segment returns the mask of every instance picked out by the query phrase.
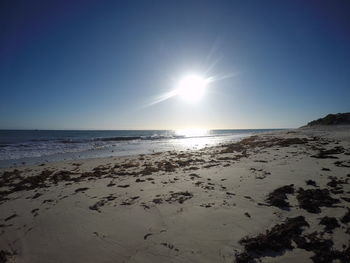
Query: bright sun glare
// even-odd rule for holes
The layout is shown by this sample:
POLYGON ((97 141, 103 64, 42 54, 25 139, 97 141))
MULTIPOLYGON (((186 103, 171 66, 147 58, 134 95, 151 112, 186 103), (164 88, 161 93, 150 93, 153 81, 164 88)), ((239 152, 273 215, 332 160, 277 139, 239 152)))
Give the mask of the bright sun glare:
POLYGON ((188 137, 198 137, 205 136, 209 134, 209 130, 205 129, 197 128, 193 128, 191 129, 180 129, 175 131, 176 135, 188 137))
POLYGON ((180 97, 189 102, 196 102, 200 100, 204 94, 208 83, 207 79, 204 78, 198 75, 189 75, 180 80, 180 81, 176 89, 176 92, 180 97))

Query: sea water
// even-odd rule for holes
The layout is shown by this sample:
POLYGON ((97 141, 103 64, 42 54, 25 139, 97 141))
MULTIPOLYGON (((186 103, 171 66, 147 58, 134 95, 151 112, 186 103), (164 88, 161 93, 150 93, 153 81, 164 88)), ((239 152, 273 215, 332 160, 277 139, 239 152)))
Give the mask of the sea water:
POLYGON ((254 129, 242 130, 237 129, 233 130, 145 130, 109 130, 105 131, 95 130, 90 131, 66 130, 0 130, 0 167, 6 167, 14 165, 29 164, 33 164, 48 161, 73 160, 99 157, 124 156, 139 154, 143 154, 173 150, 197 150, 206 147, 239 140, 249 135, 276 130, 277 129, 254 129))

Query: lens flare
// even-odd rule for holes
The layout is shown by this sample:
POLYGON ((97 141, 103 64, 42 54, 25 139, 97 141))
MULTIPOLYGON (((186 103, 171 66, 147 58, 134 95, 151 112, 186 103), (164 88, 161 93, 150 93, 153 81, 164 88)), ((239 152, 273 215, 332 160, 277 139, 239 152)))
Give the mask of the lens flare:
POLYGON ((200 100, 202 98, 205 93, 207 87, 208 81, 207 79, 198 75, 188 75, 181 79, 176 89, 176 94, 182 98, 183 99, 189 102, 196 102, 200 100))

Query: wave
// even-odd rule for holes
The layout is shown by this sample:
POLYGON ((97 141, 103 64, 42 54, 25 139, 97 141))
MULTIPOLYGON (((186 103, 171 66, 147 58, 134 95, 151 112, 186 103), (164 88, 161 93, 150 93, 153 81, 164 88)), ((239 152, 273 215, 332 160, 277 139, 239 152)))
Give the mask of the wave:
POLYGON ((90 158, 110 156, 121 156, 133 154, 144 154, 159 151, 164 151, 176 149, 182 150, 191 149, 198 149, 207 145, 214 145, 228 141, 237 140, 252 133, 266 131, 268 130, 222 130, 200 135, 180 135, 173 132, 162 133, 162 131, 157 131, 151 132, 145 131, 143 134, 138 131, 122 132, 125 134, 106 134, 106 132, 59 132, 52 132, 49 134, 44 134, 38 138, 32 138, 35 136, 19 136, 15 134, 0 142, 0 167, 9 161, 23 159, 27 162, 29 160, 45 157, 51 160, 62 160, 66 158, 90 158))
POLYGON ((0 131, 0 149, 13 146, 22 147, 29 145, 61 144, 73 145, 76 144, 104 144, 116 142, 126 142, 156 140, 188 139, 190 138, 217 137, 237 135, 265 131, 263 130, 209 130, 203 134, 180 134, 173 130, 143 130, 107 131, 0 131))
POLYGON ((95 143, 102 142, 100 143, 116 142, 139 141, 165 140, 178 139, 204 138, 207 137, 214 137, 231 136, 237 134, 232 134, 226 133, 228 134, 215 134, 197 135, 191 136, 170 134, 164 135, 155 134, 151 135, 125 136, 98 137, 82 138, 62 138, 40 139, 33 139, 26 142, 5 144, 0 144, 0 148, 4 147, 13 146, 26 147, 40 144, 44 144, 44 145, 53 143, 64 144, 78 144, 95 143))
POLYGON ((104 137, 100 138, 78 139, 62 139, 55 142, 71 144, 78 143, 100 142, 111 142, 116 141, 114 142, 123 141, 127 141, 148 140, 156 140, 177 139, 188 139, 195 138, 216 137, 222 137, 227 136, 238 135, 240 134, 212 134, 208 135, 189 136, 181 135, 163 135, 141 136, 124 136, 104 137))
POLYGON ((185 136, 169 135, 154 135, 150 136, 123 136, 105 137, 99 138, 79 139, 65 139, 59 140, 56 142, 63 143, 68 143, 66 144, 73 143, 80 143, 97 142, 102 141, 100 142, 125 141, 148 140, 154 140, 171 139, 175 139, 186 138, 185 136))

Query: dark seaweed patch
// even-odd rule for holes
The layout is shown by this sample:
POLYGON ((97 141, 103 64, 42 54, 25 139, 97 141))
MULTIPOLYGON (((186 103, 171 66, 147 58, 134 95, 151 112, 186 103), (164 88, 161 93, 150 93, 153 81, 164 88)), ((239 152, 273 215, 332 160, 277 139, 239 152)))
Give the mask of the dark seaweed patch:
POLYGON ((245 237, 239 241, 244 247, 244 251, 235 255, 237 263, 246 263, 255 262, 255 259, 259 258, 264 256, 264 254, 272 251, 281 253, 288 249, 293 249, 292 241, 298 237, 302 232, 304 227, 308 227, 309 225, 305 220, 304 216, 299 216, 294 218, 287 218, 284 223, 275 225, 272 229, 266 231, 265 234, 260 234, 254 237, 245 237))
POLYGON ((305 190, 301 187, 298 191, 297 198, 300 207, 311 213, 319 213, 321 212, 320 207, 331 207, 335 204, 340 202, 339 199, 332 198, 329 193, 329 189, 311 189, 305 190))
POLYGON ((340 227, 340 226, 336 218, 332 217, 331 217, 326 216, 321 219, 320 224, 325 226, 325 231, 327 232, 331 232, 329 233, 333 232, 334 229, 340 227))
POLYGON ((270 205, 275 206, 281 208, 287 208, 290 206, 288 202, 286 201, 287 199, 287 194, 293 194, 294 192, 294 185, 292 184, 290 185, 288 185, 280 187, 274 190, 273 192, 269 193, 269 194, 266 200, 270 205))

